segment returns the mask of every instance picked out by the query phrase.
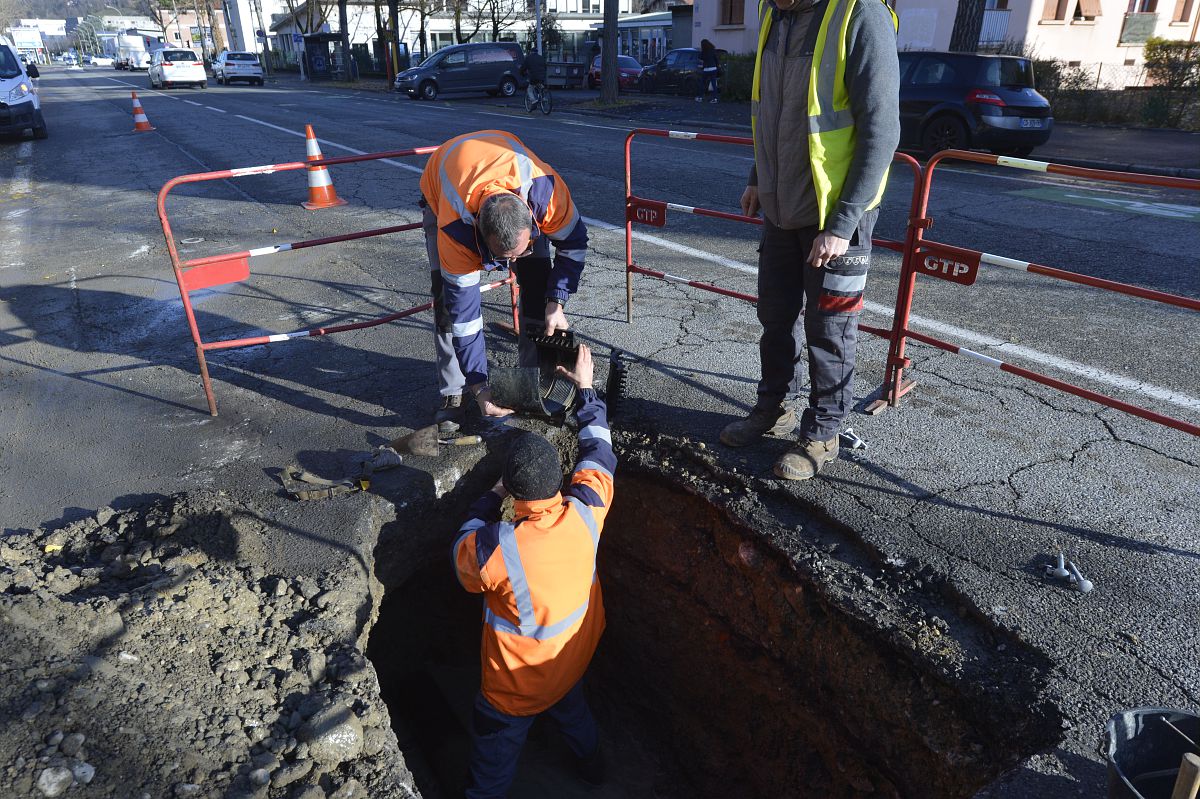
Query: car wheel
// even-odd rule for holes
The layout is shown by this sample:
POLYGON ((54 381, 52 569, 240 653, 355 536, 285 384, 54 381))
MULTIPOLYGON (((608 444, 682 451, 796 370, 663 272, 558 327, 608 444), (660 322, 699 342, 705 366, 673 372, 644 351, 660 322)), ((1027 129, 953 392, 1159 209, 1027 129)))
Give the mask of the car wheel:
POLYGON ((587 80, 587 86, 589 90, 595 90, 598 84, 590 75, 587 80))
POLYGON ((517 90, 517 82, 511 77, 506 77, 500 82, 499 93, 505 97, 511 97, 515 95, 517 90))
POLYGON ((219 74, 213 76, 219 85, 225 85, 225 79, 219 74))
POLYGON ((421 84, 418 91, 421 99, 429 101, 435 100, 438 95, 438 86, 432 81, 426 81, 421 84))
POLYGON ((207 81, 203 81, 198 84, 197 85, 199 89, 203 90, 207 88, 207 81))
POLYGON ((32 131, 34 139, 42 140, 48 138, 48 130, 40 109, 36 115, 35 120, 36 124, 32 131))
POLYGON ((260 87, 264 86, 264 78, 260 78, 255 81, 256 85, 260 87))
POLYGON ((645 93, 653 93, 655 88, 653 78, 644 77, 639 80, 638 87, 640 92, 645 93))
POLYGON ((937 116, 927 124, 922 134, 921 140, 922 150, 927 159, 938 152, 949 149, 962 149, 969 146, 969 137, 965 126, 957 117, 949 115, 937 116))

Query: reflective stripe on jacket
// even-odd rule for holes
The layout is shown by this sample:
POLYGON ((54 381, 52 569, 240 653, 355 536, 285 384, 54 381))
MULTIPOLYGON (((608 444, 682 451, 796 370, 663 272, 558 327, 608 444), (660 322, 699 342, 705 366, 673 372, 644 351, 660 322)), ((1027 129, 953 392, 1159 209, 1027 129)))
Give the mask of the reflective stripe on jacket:
POLYGON ((613 476, 616 466, 603 402, 589 389, 581 392, 579 447, 580 454, 566 491, 546 500, 515 503, 515 523, 500 521, 501 498, 491 491, 475 503, 453 546, 452 555, 459 581, 468 591, 484 593, 484 624, 481 657, 483 695, 499 711, 520 717, 540 713, 558 702, 584 674, 603 631, 605 621, 600 584, 596 574, 596 554, 603 525, 613 497, 613 476))
POLYGON ((424 200, 437 219, 437 248, 444 285, 443 297, 453 328, 455 350, 469 386, 486 381, 487 371, 479 288, 481 271, 500 267, 475 228, 475 217, 486 198, 501 191, 516 193, 529 204, 537 230, 554 244, 556 250, 545 297, 563 302, 576 291, 584 263, 588 240, 586 227, 573 203, 568 187, 559 175, 512 134, 494 129, 466 134, 447 141, 432 154, 419 181, 424 200))
MULTIPOLYGON (((763 143, 763 126, 771 126, 769 140, 776 142, 775 148, 785 148, 787 137, 807 133, 808 163, 816 196, 818 228, 827 229, 834 209, 840 198, 855 154, 856 130, 846 75, 850 21, 859 0, 817 0, 812 13, 820 14, 819 29, 815 31, 803 119, 807 120, 806 131, 777 130, 780 108, 760 117, 760 104, 762 97, 764 53, 778 13, 769 0, 760 0, 759 13, 761 22, 752 88, 751 117, 758 157, 763 143)), ((875 207, 880 203, 886 185, 887 171, 885 167, 877 186, 872 182, 874 197, 863 210, 875 207)), ((884 2, 895 30, 897 23, 895 13, 884 2)), ((796 179, 794 175, 771 175, 779 180, 796 179)), ((775 219, 776 224, 784 223, 785 219, 775 219)), ((781 93, 780 103, 788 101, 781 93)), ((759 175, 764 171, 760 164, 759 175)))

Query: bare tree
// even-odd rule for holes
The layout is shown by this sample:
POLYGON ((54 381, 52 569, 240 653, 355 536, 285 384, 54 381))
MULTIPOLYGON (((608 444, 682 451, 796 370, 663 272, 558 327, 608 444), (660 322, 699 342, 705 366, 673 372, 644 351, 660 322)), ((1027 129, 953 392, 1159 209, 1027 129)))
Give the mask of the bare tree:
POLYGON ((511 27, 526 16, 527 8, 525 0, 484 0, 488 20, 490 24, 492 40, 498 41, 502 32, 511 27))
POLYGON ((619 8, 619 0, 604 0, 604 13, 603 36, 601 59, 601 90, 600 103, 605 104, 617 104, 619 91, 617 59, 617 35, 619 8))
POLYGON ((289 15, 293 19, 297 29, 302 34, 314 33, 327 21, 332 10, 332 3, 323 4, 315 0, 304 0, 303 5, 297 8, 296 0, 285 0, 289 15))
POLYGON ((977 50, 982 29, 985 6, 985 0, 959 0, 950 39, 949 50, 957 52, 973 52, 977 50))
POLYGON ((490 18, 486 3, 469 0, 452 0, 456 43, 462 44, 470 41, 490 18))
POLYGON ((21 18, 27 16, 27 8, 25 0, 0 0, 0 29, 7 27, 12 23, 21 18))

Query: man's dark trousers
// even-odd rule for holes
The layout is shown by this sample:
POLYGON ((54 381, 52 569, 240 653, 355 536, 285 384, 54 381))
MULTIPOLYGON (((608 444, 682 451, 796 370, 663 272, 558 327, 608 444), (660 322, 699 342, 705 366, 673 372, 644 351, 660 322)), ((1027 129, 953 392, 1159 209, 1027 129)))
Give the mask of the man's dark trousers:
MULTIPOLYGON (((476 698, 473 719, 475 726, 470 765, 472 785, 466 792, 466 799, 501 799, 506 796, 516 774, 519 757, 530 728, 537 716, 512 716, 497 710, 479 693, 476 698)), ((573 753, 581 758, 591 755, 599 743, 597 728, 583 693, 581 680, 562 699, 545 712, 556 722, 573 753)))
POLYGON ((792 230, 780 229, 764 218, 759 261, 757 314, 763 329, 760 345, 762 376, 758 390, 758 407, 774 407, 799 390, 798 367, 806 344, 809 367, 810 397, 800 423, 800 437, 823 442, 835 438, 853 403, 853 381, 859 317, 862 309, 862 295, 869 266, 872 234, 879 209, 873 209, 864 214, 845 254, 820 269, 810 266, 806 260, 819 230, 815 226, 792 230))

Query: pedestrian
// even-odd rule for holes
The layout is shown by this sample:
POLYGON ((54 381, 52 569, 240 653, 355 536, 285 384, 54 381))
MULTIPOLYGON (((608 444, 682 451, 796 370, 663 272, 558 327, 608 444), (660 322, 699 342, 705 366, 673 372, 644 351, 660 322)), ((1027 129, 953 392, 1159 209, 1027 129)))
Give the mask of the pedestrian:
POLYGON ((547 67, 545 58, 536 48, 526 53, 520 72, 521 76, 527 78, 528 82, 526 91, 530 105, 539 102, 538 89, 545 85, 547 73, 547 67))
POLYGON ((855 352, 874 229, 890 163, 899 139, 898 91, 899 83, 895 13, 881 0, 761 0, 761 24, 752 93, 755 162, 740 204, 745 215, 764 214, 758 276, 761 375, 755 406, 746 418, 730 423, 720 434, 721 442, 732 447, 750 446, 765 434, 788 435, 797 427, 795 413, 783 403, 797 392, 802 335, 807 343, 810 400, 800 420, 798 444, 774 463, 774 474, 788 480, 810 479, 838 455, 840 427, 853 403, 855 352))
POLYGON ((527 336, 534 334, 551 334, 569 327, 563 308, 577 288, 586 253, 588 233, 563 179, 514 135, 505 131, 487 130, 461 135, 442 144, 431 156, 421 178, 423 221, 435 314, 435 345, 441 403, 434 418, 442 435, 456 432, 464 419, 463 392, 470 389, 483 416, 500 417, 512 412, 493 403, 488 383, 488 368, 479 290, 482 272, 505 268, 514 273, 521 289, 519 359, 521 366, 537 366, 537 349, 527 336), (551 261, 551 243, 556 251, 551 261))
POLYGON ((714 104, 718 102, 718 80, 720 69, 720 63, 719 54, 712 42, 702 38, 700 51, 701 67, 701 84, 702 94, 694 99, 701 103, 711 90, 712 96, 710 102, 714 104))
POLYGON ((554 446, 538 433, 525 433, 515 440, 507 454, 500 481, 471 508, 452 550, 457 576, 464 589, 484 595, 481 689, 474 702, 474 733, 470 761, 471 784, 466 799, 492 799, 506 796, 516 773, 518 759, 533 720, 544 711, 556 722, 575 758, 580 777, 595 785, 603 780, 603 763, 597 727, 584 696, 581 682, 606 624, 599 580, 596 576, 596 553, 602 528, 614 494, 613 476, 616 466, 604 404, 593 389, 593 361, 588 347, 581 346, 573 372, 559 366, 559 371, 578 385, 579 459, 564 493, 560 456, 554 446), (504 496, 513 496, 513 523, 500 520, 504 496))

